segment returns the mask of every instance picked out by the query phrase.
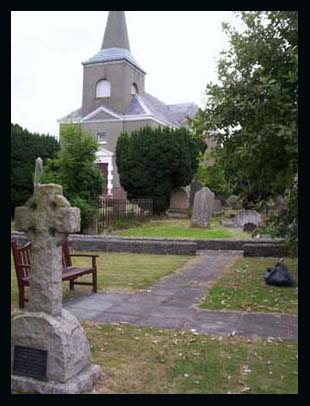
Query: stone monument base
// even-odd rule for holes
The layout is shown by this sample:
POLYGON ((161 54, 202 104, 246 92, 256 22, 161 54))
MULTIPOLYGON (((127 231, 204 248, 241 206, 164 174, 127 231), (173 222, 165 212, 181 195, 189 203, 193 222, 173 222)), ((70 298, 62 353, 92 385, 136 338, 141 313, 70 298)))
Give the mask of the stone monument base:
POLYGON ((11 388, 13 392, 65 394, 78 393, 89 390, 100 375, 101 370, 99 366, 91 364, 90 359, 91 355, 88 341, 85 333, 76 317, 67 311, 63 309, 60 315, 54 316, 41 312, 24 312, 16 316, 12 321, 11 362, 11 388))
POLYGON ((40 381, 36 379, 14 375, 11 375, 11 388, 12 392, 19 393, 57 394, 77 394, 88 391, 93 387, 94 383, 101 375, 101 368, 97 365, 91 365, 63 384, 55 381, 40 381))

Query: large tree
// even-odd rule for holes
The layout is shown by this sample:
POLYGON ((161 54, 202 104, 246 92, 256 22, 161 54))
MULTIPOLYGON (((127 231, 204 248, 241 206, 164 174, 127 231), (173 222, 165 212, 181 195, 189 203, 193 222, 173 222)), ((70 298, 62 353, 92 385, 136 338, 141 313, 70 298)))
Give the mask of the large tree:
POLYGON ((204 151, 205 147, 204 141, 199 137, 194 135, 184 128, 174 130, 167 127, 153 129, 150 127, 145 127, 141 129, 130 133, 122 133, 118 139, 116 150, 116 161, 122 187, 126 190, 129 199, 147 197, 153 199, 154 213, 161 213, 168 209, 170 193, 175 189, 179 187, 188 185, 191 181, 198 167, 198 158, 200 153, 204 151))
POLYGON ((17 124, 11 124, 11 213, 14 214, 15 207, 22 205, 29 199, 33 191, 33 177, 36 158, 41 157, 45 161, 46 159, 54 157, 59 149, 59 143, 54 136, 35 133, 30 132, 17 124))
POLYGON ((60 135, 61 145, 61 149, 57 154, 56 158, 48 160, 45 166, 42 180, 46 183, 50 182, 62 184, 65 197, 69 200, 72 206, 80 207, 81 212, 81 223, 82 229, 88 226, 92 220, 98 208, 98 196, 102 193, 103 181, 102 175, 95 162, 95 154, 98 148, 97 142, 93 135, 85 130, 79 125, 73 124, 69 124, 62 127, 60 135))
POLYGON ((230 48, 222 54, 218 62, 218 84, 207 84, 207 105, 191 122, 194 131, 207 134, 215 138, 218 144, 217 159, 224 168, 227 177, 234 191, 243 197, 245 203, 266 201, 279 194, 284 194, 285 190, 293 184, 293 180, 297 173, 298 159, 297 121, 298 107, 298 83, 297 79, 298 61, 298 16, 296 11, 274 11, 262 12, 238 12, 244 24, 244 30, 239 32, 228 24, 224 24, 224 29, 229 36, 230 48))

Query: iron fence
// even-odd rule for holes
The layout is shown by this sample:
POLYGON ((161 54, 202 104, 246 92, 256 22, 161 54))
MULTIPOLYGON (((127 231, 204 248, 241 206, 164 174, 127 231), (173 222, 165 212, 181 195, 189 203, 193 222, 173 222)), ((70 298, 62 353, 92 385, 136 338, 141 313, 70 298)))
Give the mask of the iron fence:
POLYGON ((110 227, 114 227, 119 222, 123 220, 135 219, 139 218, 139 220, 144 221, 149 220, 152 215, 153 211, 153 203, 151 199, 134 199, 130 200, 122 199, 102 198, 103 197, 99 198, 98 211, 98 232, 101 233, 105 229, 110 227))

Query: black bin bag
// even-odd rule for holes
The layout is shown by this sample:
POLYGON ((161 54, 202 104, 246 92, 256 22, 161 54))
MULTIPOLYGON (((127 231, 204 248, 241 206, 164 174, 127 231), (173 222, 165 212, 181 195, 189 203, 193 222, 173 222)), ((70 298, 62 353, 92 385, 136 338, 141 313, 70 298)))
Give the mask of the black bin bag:
POLYGON ((281 263, 276 263, 275 267, 269 268, 268 267, 264 277, 265 282, 269 285, 280 286, 293 286, 295 282, 293 277, 291 273, 285 265, 281 263))

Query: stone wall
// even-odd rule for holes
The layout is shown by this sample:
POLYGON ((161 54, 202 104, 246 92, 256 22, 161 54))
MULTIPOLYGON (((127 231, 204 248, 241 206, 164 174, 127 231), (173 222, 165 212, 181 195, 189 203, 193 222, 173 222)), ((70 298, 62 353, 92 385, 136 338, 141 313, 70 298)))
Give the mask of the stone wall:
MULTIPOLYGON (((69 240, 70 246, 73 250, 82 251, 109 252, 126 252, 152 254, 188 255, 195 255, 197 250, 197 243, 193 241, 155 240, 151 239, 115 237, 108 237, 88 235, 70 235, 69 240)), ((27 240, 23 233, 16 232, 12 232, 11 239, 16 240, 18 245, 26 244, 27 240)))
MULTIPOLYGON (((184 239, 173 239, 141 237, 140 238, 124 237, 112 237, 74 234, 69 236, 69 242, 72 249, 80 251, 115 252, 127 252, 156 254, 191 255, 195 255, 197 250, 244 250, 244 256, 270 256, 277 257, 286 256, 288 253, 287 249, 280 240, 272 243, 268 240, 263 240, 255 242, 251 242, 248 240, 230 240, 218 239, 206 240, 184 239)), ((17 232, 12 232, 11 238, 17 241, 18 246, 26 243, 26 238, 23 233, 17 232)))
POLYGON ((244 249, 243 256, 246 257, 275 257, 279 258, 289 256, 289 252, 287 247, 283 244, 275 244, 271 243, 261 244, 256 244, 252 243, 254 244, 246 244, 244 245, 244 249))

